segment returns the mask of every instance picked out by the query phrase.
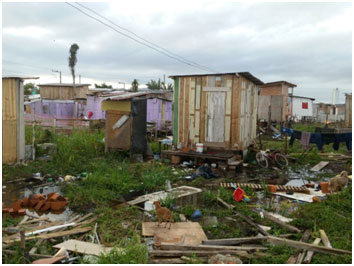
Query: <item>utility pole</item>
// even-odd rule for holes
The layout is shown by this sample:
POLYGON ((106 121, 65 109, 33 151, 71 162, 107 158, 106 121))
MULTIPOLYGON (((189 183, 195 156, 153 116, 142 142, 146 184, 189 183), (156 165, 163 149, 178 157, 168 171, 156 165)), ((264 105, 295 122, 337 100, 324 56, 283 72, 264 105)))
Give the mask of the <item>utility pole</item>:
POLYGON ((61 72, 61 71, 56 70, 52 70, 52 72, 55 72, 60 74, 60 85, 62 83, 61 72))
POLYGON ((79 84, 81 84, 81 75, 79 75, 79 84))

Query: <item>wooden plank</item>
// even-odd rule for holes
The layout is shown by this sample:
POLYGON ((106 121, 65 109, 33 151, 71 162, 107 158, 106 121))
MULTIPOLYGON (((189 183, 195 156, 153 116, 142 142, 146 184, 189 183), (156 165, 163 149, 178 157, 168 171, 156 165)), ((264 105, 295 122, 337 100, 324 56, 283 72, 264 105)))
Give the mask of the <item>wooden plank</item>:
MULTIPOLYGON (((111 250, 113 248, 109 247, 105 247, 101 245, 82 241, 71 239, 70 239, 54 246, 54 248, 64 248, 69 251, 76 252, 81 254, 85 254, 98 256, 102 253, 104 254, 108 254, 111 250)), ((118 249, 119 252, 123 252, 123 249, 118 249)))
POLYGON ((182 259, 178 258, 172 258, 168 259, 169 258, 165 259, 152 259, 147 263, 156 264, 183 264, 187 263, 182 259))
POLYGON ((267 237, 265 236, 258 236, 254 237, 250 237, 236 238, 220 239, 206 240, 202 241, 203 245, 236 245, 246 243, 252 243, 267 240, 267 237))
MULTIPOLYGON (((287 264, 294 264, 299 262, 303 260, 303 253, 307 252, 305 251, 296 251, 298 252, 291 256, 290 256, 287 262, 287 264)), ((312 231, 311 229, 307 229, 302 236, 301 240, 299 241, 303 242, 307 242, 310 239, 312 231)))
POLYGON ((305 249, 311 251, 327 254, 346 255, 351 255, 352 253, 351 251, 339 249, 320 246, 303 242, 286 239, 276 237, 272 236, 268 236, 267 241, 267 242, 271 243, 275 245, 280 245, 280 246, 284 245, 295 248, 300 249, 305 249))
MULTIPOLYGON (((312 251, 308 251, 304 260, 303 259, 303 263, 307 263, 306 264, 310 263, 314 254, 314 252, 312 251)), ((321 243, 321 238, 316 238, 314 242, 313 241, 313 245, 319 245, 320 241, 321 243)))
POLYGON ((184 136, 183 137, 183 141, 184 145, 188 145, 189 136, 189 103, 190 85, 190 79, 192 78, 187 78, 185 79, 185 83, 184 94, 185 92, 184 101, 185 99, 184 108, 184 127, 183 132, 184 136))
POLYGON ((178 116, 179 114, 178 123, 178 143, 182 143, 183 141, 183 135, 184 125, 183 121, 184 109, 184 82, 185 78, 181 77, 180 80, 179 100, 178 104, 179 104, 178 110, 179 108, 178 116))
POLYGON ((149 254, 154 257, 173 257, 190 256, 195 255, 199 257, 208 257, 214 255, 220 254, 224 254, 237 255, 244 258, 251 258, 251 254, 250 256, 246 251, 232 250, 221 250, 213 251, 207 250, 209 251, 201 250, 203 251, 197 250, 153 250, 149 251, 149 254))
POLYGON ((301 232, 301 230, 280 220, 281 219, 277 218, 270 214, 266 212, 264 212, 264 217, 270 220, 284 228, 292 232, 299 233, 301 232))
POLYGON ((231 117, 231 147, 234 148, 239 143, 240 139, 240 106, 240 87, 241 89, 240 83, 241 81, 239 77, 233 76, 232 83, 232 96, 231 117))
POLYGON ((229 92, 231 91, 230 88, 226 87, 203 87, 202 91, 205 92, 203 91, 208 92, 229 92))
MULTIPOLYGON (((45 234, 41 234, 36 236, 26 237, 26 240, 37 239, 51 239, 51 238, 67 236, 75 234, 83 233, 92 230, 92 227, 85 227, 81 228, 75 228, 71 230, 64 231, 52 233, 45 234)), ((18 237, 17 239, 13 239, 5 242, 5 241, 2 242, 8 244, 12 243, 20 241, 20 240, 18 237)))
POLYGON ((178 124, 179 118, 179 81, 180 79, 176 77, 174 81, 174 86, 173 95, 174 99, 173 106, 173 141, 176 146, 178 142, 179 122, 178 124))
MULTIPOLYGON (((200 134, 200 142, 203 143, 205 142, 206 138, 206 121, 205 123, 206 117, 206 101, 207 101, 206 97, 206 92, 201 92, 201 97, 200 116, 200 126, 199 130, 200 134)), ((202 78, 202 88, 206 86, 207 78, 208 77, 204 76, 202 78)))
POLYGON ((158 246, 163 250, 208 250, 212 251, 223 250, 241 250, 245 251, 262 250, 267 250, 268 248, 267 247, 251 246, 231 246, 211 245, 183 245, 177 244, 165 243, 158 246))
POLYGON ((320 229, 319 231, 320 233, 321 239, 324 245, 325 246, 331 248, 332 248, 332 246, 324 230, 320 229))
POLYGON ((327 161, 322 161, 320 162, 310 169, 310 171, 318 172, 319 171, 324 168, 324 167, 328 165, 329 162, 327 161))

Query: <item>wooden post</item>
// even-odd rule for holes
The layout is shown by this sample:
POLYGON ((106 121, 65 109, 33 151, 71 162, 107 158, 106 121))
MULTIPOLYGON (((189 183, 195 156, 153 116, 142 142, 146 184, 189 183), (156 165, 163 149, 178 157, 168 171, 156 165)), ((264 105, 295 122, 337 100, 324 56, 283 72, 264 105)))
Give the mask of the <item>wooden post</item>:
POLYGON ((21 230, 20 233, 21 245, 20 243, 21 248, 21 252, 23 256, 22 261, 23 265, 24 264, 26 263, 25 252, 25 232, 22 228, 21 230))
POLYGON ((55 135, 56 129, 56 117, 54 117, 53 122, 53 131, 55 135))
POLYGON ((268 110, 268 122, 267 129, 267 133, 270 134, 271 120, 271 105, 269 105, 268 110))
POLYGON ((262 150, 263 146, 262 148, 261 134, 259 123, 261 121, 257 120, 258 127, 259 137, 260 146, 260 150, 262 150))
POLYGON ((33 120, 32 123, 32 160, 35 160, 35 120, 33 120))

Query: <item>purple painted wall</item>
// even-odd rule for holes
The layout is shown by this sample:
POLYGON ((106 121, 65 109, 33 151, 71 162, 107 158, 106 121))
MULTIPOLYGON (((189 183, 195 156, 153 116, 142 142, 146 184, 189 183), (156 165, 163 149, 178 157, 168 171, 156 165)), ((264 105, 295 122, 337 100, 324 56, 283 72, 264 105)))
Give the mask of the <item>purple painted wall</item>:
MULTIPOLYGON (((36 100, 38 101, 26 102, 24 103, 25 107, 25 121, 30 121, 34 120, 41 121, 42 126, 43 125, 49 126, 53 125, 53 118, 62 119, 75 119, 77 114, 79 118, 81 113, 85 116, 85 105, 80 103, 76 103, 73 101, 48 100, 36 100), (30 104, 30 113, 26 113, 26 106, 30 104)), ((67 121, 57 121, 56 124, 58 126, 67 126, 69 122, 67 121)))
POLYGON ((89 113, 89 112, 93 112, 93 114, 91 118, 89 118, 93 120, 96 119, 105 119, 105 111, 103 111, 101 110, 102 102, 104 99, 103 97, 99 97, 95 96, 87 95, 87 102, 86 113, 86 117, 88 117, 89 113))
POLYGON ((154 99, 148 99, 147 102, 147 122, 157 122, 157 126, 158 130, 160 130, 162 125, 162 105, 163 101, 165 102, 165 120, 171 120, 172 122, 172 102, 163 100, 156 98, 152 98, 154 99))

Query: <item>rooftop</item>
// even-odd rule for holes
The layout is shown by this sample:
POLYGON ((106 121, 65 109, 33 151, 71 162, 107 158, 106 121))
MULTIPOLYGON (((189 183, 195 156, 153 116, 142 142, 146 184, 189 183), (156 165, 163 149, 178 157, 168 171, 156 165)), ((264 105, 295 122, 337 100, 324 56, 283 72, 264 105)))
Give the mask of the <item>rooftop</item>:
MULTIPOLYGON (((70 87, 74 87, 74 84, 70 83, 49 83, 45 84, 40 84, 37 86, 56 86, 60 87, 61 86, 70 87)), ((92 84, 75 84, 75 87, 89 86, 92 84)))
POLYGON ((176 77, 182 77, 201 76, 213 76, 230 75, 234 75, 238 76, 238 75, 242 76, 247 79, 251 81, 257 85, 263 85, 264 83, 259 79, 252 75, 251 73, 247 72, 233 72, 229 73, 222 73, 204 74, 195 74, 177 75, 172 75, 168 77, 173 79, 176 77))
POLYGON ((276 81, 272 82, 266 83, 260 87, 264 87, 277 85, 281 85, 284 84, 289 86, 290 87, 295 87, 298 85, 285 81, 276 81))
POLYGON ((289 93, 289 97, 300 98, 309 99, 313 101, 316 99, 314 98, 302 96, 298 96, 290 94, 289 93))
POLYGON ((35 77, 23 76, 4 76, 1 78, 6 79, 39 79, 39 77, 35 77))

